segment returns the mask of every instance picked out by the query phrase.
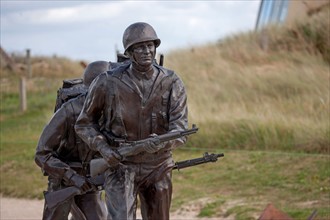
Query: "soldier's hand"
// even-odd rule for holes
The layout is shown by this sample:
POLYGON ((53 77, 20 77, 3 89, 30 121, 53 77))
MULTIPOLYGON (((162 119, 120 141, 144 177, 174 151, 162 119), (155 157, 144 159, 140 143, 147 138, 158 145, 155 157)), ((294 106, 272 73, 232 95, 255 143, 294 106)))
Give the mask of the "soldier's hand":
POLYGON ((160 142, 158 138, 154 138, 157 137, 157 134, 153 134, 151 135, 150 136, 150 137, 154 137, 153 138, 145 142, 144 146, 143 146, 145 151, 149 153, 153 153, 157 152, 161 149, 163 148, 163 144, 160 144, 160 142))
POLYGON ((85 192, 89 191, 93 189, 92 185, 88 182, 87 178, 84 177, 80 175, 76 174, 74 174, 70 179, 71 184, 74 185, 80 189, 84 192, 85 192))
POLYGON ((120 162, 121 155, 118 154, 120 153, 117 153, 112 150, 108 147, 102 147, 99 151, 102 156, 108 163, 111 167, 113 167, 119 164, 120 162))

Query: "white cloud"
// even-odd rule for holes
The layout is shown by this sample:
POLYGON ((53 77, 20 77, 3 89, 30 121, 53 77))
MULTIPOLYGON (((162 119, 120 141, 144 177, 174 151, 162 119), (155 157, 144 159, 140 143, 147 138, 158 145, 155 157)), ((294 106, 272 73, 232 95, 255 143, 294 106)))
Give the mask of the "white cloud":
POLYGON ((114 2, 92 3, 86 3, 82 2, 81 5, 67 7, 63 7, 46 9, 42 9, 20 12, 13 12, 3 18, 4 20, 4 25, 21 24, 35 25, 46 24, 51 24, 66 25, 74 23, 82 23, 87 22, 100 21, 104 19, 109 19, 114 18, 119 16, 123 13, 124 5, 120 5, 120 2, 114 2))
POLYGON ((113 60, 115 47, 122 51, 122 45, 121 41, 123 32, 127 26, 136 21, 144 21, 149 23, 154 27, 162 41, 159 51, 165 51, 178 47, 183 47, 213 41, 232 33, 253 29, 259 6, 260 0, 210 1, 41 1, 21 1, 20 4, 14 2, 1 0, 1 44, 5 49, 16 50, 30 48, 37 53, 65 55, 77 59, 100 59, 106 56, 113 60))

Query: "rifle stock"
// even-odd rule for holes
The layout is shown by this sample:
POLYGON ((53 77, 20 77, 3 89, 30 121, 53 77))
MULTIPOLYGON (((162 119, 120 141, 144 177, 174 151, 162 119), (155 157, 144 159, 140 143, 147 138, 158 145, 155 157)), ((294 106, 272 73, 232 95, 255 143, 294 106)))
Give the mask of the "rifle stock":
POLYGON ((98 158, 96 159, 92 159, 90 162, 90 173, 91 177, 94 177, 103 174, 107 168, 108 169, 110 167, 107 161, 103 158, 98 158))
MULTIPOLYGON (((45 192, 44 194, 45 200, 47 205, 50 209, 62 203, 63 202, 68 200, 74 197, 74 196, 83 194, 81 190, 78 187, 74 186, 70 186, 53 192, 45 192)), ((88 179, 88 181, 99 189, 102 188, 105 180, 103 174, 101 175, 97 175, 88 179)))
POLYGON ((77 195, 81 194, 81 190, 78 188, 74 186, 73 186, 52 192, 44 192, 45 202, 50 210, 51 209, 56 206, 60 204, 65 201, 70 199, 77 195))

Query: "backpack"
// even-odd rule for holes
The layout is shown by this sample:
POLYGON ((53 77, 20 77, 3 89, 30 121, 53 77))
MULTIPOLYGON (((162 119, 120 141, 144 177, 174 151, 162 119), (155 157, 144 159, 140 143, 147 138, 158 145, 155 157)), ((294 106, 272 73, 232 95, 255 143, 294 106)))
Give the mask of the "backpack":
POLYGON ((56 112, 63 104, 69 100, 87 92, 87 88, 83 83, 83 79, 77 78, 75 79, 69 79, 63 80, 63 84, 61 88, 58 89, 54 112, 56 112))

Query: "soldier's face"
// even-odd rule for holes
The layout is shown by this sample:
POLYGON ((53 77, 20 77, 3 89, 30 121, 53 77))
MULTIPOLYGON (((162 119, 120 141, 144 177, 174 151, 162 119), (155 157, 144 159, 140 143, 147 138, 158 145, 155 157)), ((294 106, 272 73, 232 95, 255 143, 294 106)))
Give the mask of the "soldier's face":
POLYGON ((139 65, 144 66, 150 66, 152 63, 154 59, 156 50, 155 45, 153 41, 148 41, 144 42, 138 43, 132 46, 132 54, 133 58, 139 65))

